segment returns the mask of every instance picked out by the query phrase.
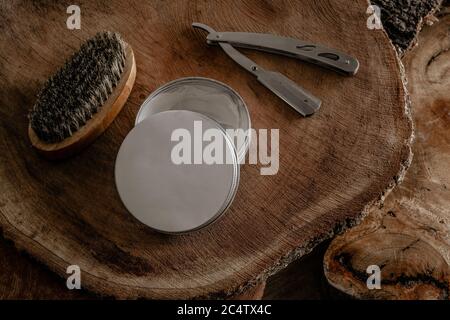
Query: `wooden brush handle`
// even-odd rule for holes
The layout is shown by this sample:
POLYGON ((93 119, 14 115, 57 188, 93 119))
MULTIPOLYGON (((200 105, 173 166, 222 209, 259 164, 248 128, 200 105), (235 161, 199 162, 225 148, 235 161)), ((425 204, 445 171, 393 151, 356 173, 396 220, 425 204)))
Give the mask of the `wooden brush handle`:
POLYGON ((126 46, 126 61, 122 76, 119 82, 107 100, 96 114, 83 126, 71 136, 60 142, 54 143, 48 143, 40 139, 32 128, 30 123, 28 130, 28 134, 32 144, 42 155, 51 160, 56 160, 66 158, 79 152, 95 140, 98 136, 102 134, 113 121, 122 109, 129 96, 135 81, 136 75, 136 65, 133 51, 130 45, 126 46))

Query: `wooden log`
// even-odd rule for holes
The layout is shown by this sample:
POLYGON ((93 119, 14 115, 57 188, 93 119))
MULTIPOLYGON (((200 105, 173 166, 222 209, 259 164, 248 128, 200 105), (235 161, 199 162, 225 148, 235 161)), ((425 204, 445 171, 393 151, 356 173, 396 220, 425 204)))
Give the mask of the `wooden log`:
POLYGON ((115 1, 105 3, 81 2, 83 26, 78 32, 66 29, 66 7, 60 3, 15 2, 2 5, 0 43, 7 43, 0 55, 0 98, 1 112, 0 123, 0 182, 3 189, 0 195, 0 224, 5 236, 61 276, 66 276, 67 265, 78 264, 82 271, 83 287, 104 295, 122 298, 219 298, 235 296, 257 285, 337 232, 353 225, 395 185, 404 172, 410 157, 411 126, 404 87, 396 54, 384 31, 366 29, 367 1, 359 0, 350 6, 345 0, 256 2, 224 1, 190 3, 186 1, 160 2, 115 1), (260 176, 261 165, 242 165, 240 186, 234 203, 222 219, 207 229, 186 236, 170 237, 155 233, 133 219, 120 202, 114 186, 114 160, 120 144, 133 125, 137 110, 147 95, 164 82, 184 76, 206 76, 225 82, 238 91, 248 104, 254 128, 280 128, 280 169, 276 176, 260 176), (55 164, 44 160, 28 144, 26 114, 43 82, 83 40, 102 29, 118 31, 134 48, 137 66, 136 84, 124 109, 103 136, 75 158, 55 164), (257 83, 254 78, 229 60, 219 48, 207 48, 204 36, 190 27, 192 21, 201 21, 221 30, 267 32, 318 42, 350 53, 360 59, 361 67, 356 77, 346 77, 285 57, 246 51, 249 56, 263 66, 280 71, 322 99, 323 107, 311 118, 301 118, 281 101, 257 83))
POLYGON ((409 78, 408 87, 411 95, 416 131, 416 139, 413 149, 414 159, 403 183, 393 191, 386 201, 383 207, 373 210, 363 223, 333 240, 324 258, 325 273, 330 283, 337 288, 353 296, 361 298, 394 299, 449 299, 450 287, 450 179, 449 171, 450 155, 450 101, 449 92, 450 80, 449 76, 450 68, 450 15, 448 7, 438 15, 439 21, 430 27, 425 27, 419 36, 419 46, 406 54, 403 60, 409 78), (365 269, 370 265, 378 265, 381 269, 381 290, 369 290, 366 285, 367 274, 365 269))

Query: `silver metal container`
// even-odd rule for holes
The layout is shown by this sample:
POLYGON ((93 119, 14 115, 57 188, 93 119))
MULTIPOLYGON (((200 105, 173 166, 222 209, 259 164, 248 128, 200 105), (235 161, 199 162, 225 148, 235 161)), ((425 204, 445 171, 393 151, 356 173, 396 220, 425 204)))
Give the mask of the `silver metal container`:
POLYGON ((144 102, 141 106, 136 118, 136 124, 153 115, 163 111, 172 110, 186 110, 200 113, 216 121, 225 129, 233 142, 237 151, 239 162, 243 163, 247 151, 250 143, 251 133, 250 134, 251 123, 248 110, 243 100, 238 93, 228 86, 218 81, 206 78, 198 77, 189 77, 175 80, 168 83, 155 90, 144 102))
MULTIPOLYGON (((240 96, 227 85, 211 79, 196 77, 190 77, 172 81, 155 90, 142 104, 136 118, 135 125, 123 142, 118 153, 115 166, 115 174, 116 186, 120 197, 128 211, 140 221, 156 231, 171 234, 182 234, 200 229, 217 220, 230 206, 238 189, 240 164, 244 159, 250 143, 250 118, 246 105, 240 96), (195 126, 201 121, 203 133, 212 128, 217 134, 214 141, 219 139, 224 158, 222 162, 177 163, 174 159, 174 151, 178 140, 173 138, 174 131, 181 129, 191 137, 195 137, 199 130, 195 126)), ((190 145, 193 151, 197 142, 190 140, 190 145)), ((201 140, 202 148, 209 144, 201 140)))
MULTIPOLYGON (((117 190, 123 203, 130 213, 143 223, 157 231, 170 234, 181 234, 197 230, 206 226, 217 220, 229 207, 237 191, 239 180, 239 163, 236 151, 232 142, 220 124, 206 116, 196 112, 181 110, 159 112, 140 122, 132 129, 123 142, 118 153, 115 166, 115 178, 117 190), (193 136, 196 122, 201 121, 203 130, 215 129, 223 146, 225 159, 223 164, 180 164, 174 163, 173 152, 176 142, 171 138, 174 131, 181 129, 193 136)), ((195 141, 191 141, 191 147, 194 148, 195 141)))

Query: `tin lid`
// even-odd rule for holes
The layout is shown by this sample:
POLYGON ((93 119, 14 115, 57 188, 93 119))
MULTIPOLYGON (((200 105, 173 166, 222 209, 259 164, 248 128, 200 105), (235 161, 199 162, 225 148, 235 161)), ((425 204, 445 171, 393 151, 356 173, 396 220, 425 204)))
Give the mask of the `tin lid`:
POLYGON ((218 81, 211 79, 199 77, 189 77, 175 80, 168 83, 155 90, 144 102, 141 106, 136 118, 135 124, 137 124, 151 115, 164 111, 171 110, 187 110, 203 114, 221 124, 222 128, 233 131, 226 131, 234 144, 238 154, 239 162, 242 163, 244 159, 249 146, 251 134, 250 130, 251 126, 250 118, 248 110, 243 100, 238 93, 228 86, 218 81))
POLYGON ((231 203, 238 187, 239 175, 239 163, 233 144, 221 126, 213 120, 199 113, 188 111, 164 111, 147 118, 131 130, 120 147, 115 164, 115 179, 118 192, 125 206, 138 220, 157 231, 174 234, 197 230, 211 223, 224 213, 231 203), (204 142, 198 134, 206 132, 214 133, 218 148, 211 154, 216 155, 223 150, 223 160, 210 164, 212 160, 207 158, 212 145, 210 141, 204 142))

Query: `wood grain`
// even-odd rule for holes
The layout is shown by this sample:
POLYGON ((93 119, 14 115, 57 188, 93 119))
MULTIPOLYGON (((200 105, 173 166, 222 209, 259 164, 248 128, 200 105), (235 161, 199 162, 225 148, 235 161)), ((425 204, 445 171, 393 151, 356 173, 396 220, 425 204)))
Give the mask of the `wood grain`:
POLYGON ((430 27, 425 27, 419 36, 419 46, 407 53, 403 60, 407 71, 416 129, 416 140, 413 147, 414 159, 403 183, 391 193, 382 208, 374 209, 362 224, 349 230, 344 234, 334 240, 326 253, 324 263, 326 275, 331 284, 343 291, 356 297, 386 299, 450 299, 450 177, 449 173, 450 153, 450 101, 449 97, 450 73, 450 13, 448 8, 438 15, 439 21, 430 27), (366 284, 366 267, 373 264, 380 266, 382 279, 381 290, 368 290, 366 284))
POLYGON ((64 300, 92 299, 96 297, 85 290, 69 290, 66 285, 66 280, 49 271, 45 266, 35 261, 24 252, 20 252, 14 247, 13 243, 2 238, 0 242, 0 276, 0 300, 9 300, 24 299, 28 300, 35 299, 60 299, 64 300))
POLYGON ((0 222, 5 236, 63 277, 68 265, 76 264, 81 267, 84 287, 99 293, 120 298, 178 298, 229 297, 259 283, 337 232, 354 224, 396 184, 409 164, 411 127, 403 83, 396 54, 384 31, 366 29, 366 1, 357 1, 350 8, 344 0, 304 1, 260 1, 139 2, 135 1, 81 2, 82 30, 70 31, 65 28, 66 8, 61 4, 16 1, 0 4, 0 43, 7 43, 0 55, 1 90, 0 163, 0 222), (276 176, 259 175, 260 165, 243 165, 241 172, 241 182, 234 203, 223 218, 209 228, 190 235, 174 237, 157 234, 137 222, 122 205, 115 189, 113 176, 115 156, 122 141, 133 125, 138 108, 148 94, 165 82, 184 76, 204 76, 223 81, 238 91, 247 103, 254 128, 280 128, 280 170, 276 176), (83 40, 104 29, 120 32, 134 50, 137 67, 136 84, 125 107, 107 131, 87 149, 74 158, 55 164, 42 159, 28 143, 26 115, 44 81, 83 40), (204 22, 219 30, 275 33, 321 43, 352 54, 361 61, 361 69, 355 77, 343 77, 332 72, 285 57, 246 51, 258 64, 282 72, 322 99, 323 107, 311 118, 302 118, 235 64, 218 48, 206 47, 204 34, 190 28, 192 21, 204 22))

